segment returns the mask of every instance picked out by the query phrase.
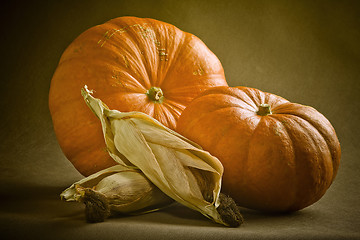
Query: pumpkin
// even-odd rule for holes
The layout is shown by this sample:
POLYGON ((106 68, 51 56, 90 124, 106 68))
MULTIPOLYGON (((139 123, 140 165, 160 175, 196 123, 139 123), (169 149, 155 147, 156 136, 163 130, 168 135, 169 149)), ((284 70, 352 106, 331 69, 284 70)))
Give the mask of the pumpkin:
POLYGON ((252 88, 242 87, 216 87, 202 93, 184 110, 177 124, 177 131, 197 143, 219 159, 224 166, 223 191, 233 197, 240 206, 263 211, 274 212, 289 212, 302 209, 318 201, 325 193, 335 178, 339 165, 341 153, 340 145, 334 129, 328 120, 314 108, 290 102, 279 96, 252 88))
POLYGON ((49 96, 49 107, 53 123, 54 130, 60 146, 66 156, 80 173, 86 176, 116 164, 107 153, 100 123, 86 105, 80 93, 81 89, 85 85, 94 90, 94 96, 103 100, 110 109, 115 109, 123 112, 138 111, 148 114, 170 128, 175 129, 178 118, 189 102, 201 92, 213 86, 227 86, 221 63, 218 59, 199 38, 189 33, 184 32, 172 25, 157 20, 132 17, 120 17, 90 28, 75 39, 67 48, 62 55, 51 81, 49 96))

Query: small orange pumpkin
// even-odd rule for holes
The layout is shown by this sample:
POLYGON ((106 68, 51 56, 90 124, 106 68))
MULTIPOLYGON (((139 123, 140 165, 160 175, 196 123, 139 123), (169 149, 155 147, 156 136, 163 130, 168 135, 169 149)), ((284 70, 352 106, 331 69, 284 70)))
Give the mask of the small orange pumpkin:
POLYGON ((59 143, 66 156, 73 164, 79 172, 86 176, 115 164, 106 151, 100 123, 86 105, 80 93, 81 88, 85 85, 95 90, 94 96, 99 98, 111 108, 121 111, 141 111, 153 117, 170 128, 175 129, 178 118, 189 102, 201 92, 212 86, 227 86, 222 66, 219 60, 205 45, 200 39, 193 35, 182 31, 172 25, 152 19, 144 19, 132 17, 120 17, 91 28, 83 33, 70 44, 63 54, 51 82, 49 97, 49 106, 55 132, 59 143))
POLYGON ((184 110, 178 122, 177 131, 200 145, 219 159, 224 164, 223 190, 235 199, 240 206, 260 210, 276 212, 286 212, 299 210, 312 204, 321 198, 334 180, 338 169, 341 155, 340 145, 334 129, 328 120, 314 108, 290 102, 281 97, 252 88, 240 87, 235 88, 227 87, 215 87, 201 94, 184 110))

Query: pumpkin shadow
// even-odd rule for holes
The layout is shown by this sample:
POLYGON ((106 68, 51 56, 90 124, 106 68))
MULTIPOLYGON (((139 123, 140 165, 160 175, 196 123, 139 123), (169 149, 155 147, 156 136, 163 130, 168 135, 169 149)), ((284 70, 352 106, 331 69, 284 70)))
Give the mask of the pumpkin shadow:
POLYGON ((241 214, 243 215, 244 219, 244 223, 248 225, 267 225, 269 224, 274 225, 274 223, 279 224, 287 224, 289 221, 294 220, 300 221, 306 219, 304 220, 314 217, 314 212, 308 209, 303 209, 298 211, 292 212, 284 212, 280 213, 272 212, 266 212, 249 209, 240 207, 241 214))

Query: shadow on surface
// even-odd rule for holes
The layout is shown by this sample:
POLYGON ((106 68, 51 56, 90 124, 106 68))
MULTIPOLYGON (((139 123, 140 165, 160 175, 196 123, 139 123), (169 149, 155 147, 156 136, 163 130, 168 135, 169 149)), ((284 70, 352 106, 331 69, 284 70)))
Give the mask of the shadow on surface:
POLYGON ((1 207, 0 212, 3 214, 20 215, 24 217, 29 216, 40 218, 55 218, 67 212, 62 201, 60 199, 60 194, 66 187, 54 186, 43 186, 20 183, 7 183, 0 187, 0 195, 1 207))
POLYGON ((245 220, 243 224, 249 225, 253 225, 270 226, 275 224, 279 226, 289 224, 289 222, 300 222, 305 220, 309 221, 313 221, 315 219, 320 217, 313 209, 307 208, 299 211, 287 213, 271 213, 263 212, 245 208, 239 208, 245 220))
MULTIPOLYGON (((0 195, 1 207, 0 212, 4 217, 26 219, 36 219, 39 221, 46 221, 51 222, 59 227, 92 225, 86 222, 83 204, 74 202, 65 202, 61 200, 59 195, 66 188, 59 186, 42 186, 26 184, 6 184, 0 191, 0 195)), ((198 212, 176 203, 168 207, 158 211, 150 213, 138 215, 120 215, 112 216, 104 221, 108 223, 127 224, 145 224, 143 223, 202 227, 224 227, 213 222, 198 212)), ((241 208, 241 212, 245 220, 244 224, 249 225, 259 224, 270 225, 276 222, 280 224, 284 224, 291 219, 314 218, 314 211, 304 210, 287 214, 269 214, 243 208, 241 208)))

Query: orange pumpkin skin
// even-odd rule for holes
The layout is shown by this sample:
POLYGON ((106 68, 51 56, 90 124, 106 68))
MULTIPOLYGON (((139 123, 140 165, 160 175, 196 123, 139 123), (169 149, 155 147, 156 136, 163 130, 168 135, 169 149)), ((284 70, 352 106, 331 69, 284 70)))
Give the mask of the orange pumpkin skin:
POLYGON ((255 89, 243 87, 215 87, 201 94, 184 110, 178 122, 177 131, 200 145, 219 159, 224 164, 223 191, 233 197, 240 206, 258 210, 274 212, 287 212, 299 210, 313 204, 321 198, 334 180, 339 166, 341 152, 340 145, 334 129, 328 120, 314 108, 290 102, 278 96, 255 89), (265 104, 270 107, 271 113, 258 115, 268 109, 265 104))
POLYGON ((219 60, 205 45, 200 39, 193 35, 182 31, 172 25, 152 19, 144 19, 132 17, 120 17, 91 28, 83 33, 70 44, 63 54, 51 81, 49 96, 49 106, 55 132, 59 143, 64 153, 80 173, 86 176, 116 164, 107 153, 99 121, 86 105, 80 93, 81 88, 85 85, 95 90, 94 95, 108 105, 110 109, 116 109, 120 111, 141 111, 153 117, 170 128, 175 129, 177 121, 181 113, 191 100, 207 88, 215 86, 227 86, 222 66, 219 60), (154 87, 160 88, 162 92, 157 91, 151 96, 151 91, 154 87))

